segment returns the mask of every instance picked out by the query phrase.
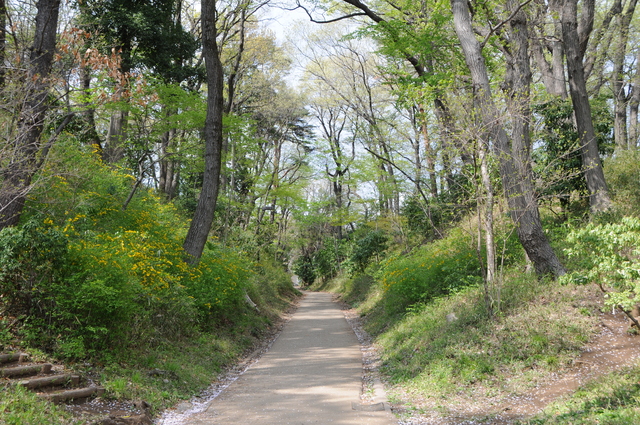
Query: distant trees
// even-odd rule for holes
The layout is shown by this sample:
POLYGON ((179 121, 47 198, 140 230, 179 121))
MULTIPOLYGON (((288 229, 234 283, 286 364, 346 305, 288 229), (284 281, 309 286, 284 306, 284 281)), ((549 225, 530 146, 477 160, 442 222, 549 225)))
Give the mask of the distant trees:
MULTIPOLYGON (((612 200, 603 174, 602 141, 614 136, 616 152, 637 147, 640 96, 634 0, 617 0, 601 5, 593 0, 451 2, 403 1, 396 3, 347 0, 337 3, 314 2, 313 22, 367 19, 301 36, 297 54, 305 67, 305 77, 297 87, 287 82, 293 58, 259 22, 263 1, 202 1, 201 16, 186 2, 171 0, 150 1, 88 0, 74 5, 63 32, 51 24, 60 5, 52 0, 43 0, 33 9, 24 4, 14 32, 0 31, 0 57, 6 66, 0 69, 0 87, 6 107, 1 114, 6 130, 0 153, 0 228, 16 224, 39 167, 46 163, 48 148, 69 128, 85 146, 93 146, 113 168, 125 167, 133 176, 123 210, 143 185, 157 190, 164 202, 173 202, 193 218, 183 246, 189 259, 196 262, 210 234, 254 248, 268 246, 284 259, 295 224, 314 220, 320 247, 326 237, 344 240, 362 223, 377 217, 404 234, 405 219, 426 238, 439 237, 443 224, 478 206, 483 238, 490 243, 496 192, 503 191, 518 238, 538 272, 559 275, 564 271, 544 234, 537 204, 547 194, 559 199, 563 215, 570 211, 566 200, 588 193, 591 213, 608 210, 612 200), (579 170, 584 177, 582 184, 565 177, 579 170), (317 10, 335 13, 325 20, 316 17, 317 10), (27 36, 31 37, 32 50, 25 49, 27 36)), ((9 4, 4 10, 10 18, 18 5, 9 4)))

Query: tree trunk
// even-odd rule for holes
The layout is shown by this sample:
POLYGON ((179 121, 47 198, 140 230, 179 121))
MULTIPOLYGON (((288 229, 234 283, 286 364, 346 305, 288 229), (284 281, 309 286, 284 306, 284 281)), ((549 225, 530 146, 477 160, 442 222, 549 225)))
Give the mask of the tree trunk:
POLYGON ((479 230, 484 228, 485 236, 486 262, 487 265, 484 277, 485 304, 488 312, 489 317, 493 317, 499 307, 499 288, 496 281, 497 271, 496 250, 494 236, 494 219, 493 215, 494 201, 494 194, 487 157, 488 153, 487 149, 484 145, 484 141, 479 141, 478 146, 478 153, 480 165, 482 188, 481 192, 478 197, 479 230), (484 214, 481 214, 481 210, 484 210, 484 214))
POLYGON ((493 101, 487 68, 479 43, 475 36, 471 23, 471 16, 466 0, 451 0, 454 19, 454 24, 473 83, 480 116, 494 143, 494 150, 498 157, 503 184, 510 210, 510 215, 515 223, 520 242, 533 262, 538 274, 552 273, 558 277, 566 272, 556 256, 543 231, 536 200, 529 176, 527 176, 529 164, 521 164, 517 158, 522 158, 522 152, 512 152, 511 142, 501 122, 497 107, 493 101))
POLYGON ((37 171, 37 166, 43 162, 38 160, 38 156, 41 146, 40 138, 49 106, 48 96, 50 83, 49 76, 56 44, 57 25, 59 13, 60 0, 40 0, 37 4, 37 9, 34 42, 31 48, 30 60, 25 98, 25 102, 20 113, 16 138, 13 143, 14 153, 7 167, 1 171, 0 204, 0 229, 11 226, 16 225, 19 221, 27 195, 30 189, 33 176, 37 171))
POLYGON ((547 23, 544 19, 539 24, 541 34, 535 36, 532 39, 534 43, 533 51, 535 60, 542 75, 544 85, 548 93, 566 100, 567 95, 564 61, 564 49, 562 41, 562 28, 560 20, 556 17, 560 14, 562 0, 551 0, 546 4, 540 6, 545 9, 540 14, 545 18, 553 20, 553 33, 552 37, 547 36, 544 32, 544 28, 547 23), (551 50, 551 62, 549 63, 545 57, 544 52, 545 48, 551 50), (545 38, 552 38, 551 40, 545 43, 545 38))
MULTIPOLYGON (((159 180, 159 191, 164 194, 165 199, 169 201, 175 197, 176 193, 179 169, 178 163, 173 159, 173 155, 169 152, 169 148, 173 140, 176 136, 176 129, 172 129, 163 133, 160 140, 159 180)), ((172 115, 172 113, 168 113, 167 115, 172 115)))
POLYGON ((128 116, 128 111, 119 110, 113 112, 110 118, 110 123, 108 132, 104 146, 102 158, 107 163, 113 164, 118 162, 124 158, 124 142, 126 139, 126 134, 125 130, 128 116))
POLYGON ((5 69, 6 47, 6 25, 7 21, 6 0, 0 0, 0 90, 4 89, 5 83, 6 67, 5 69))
MULTIPOLYGON (((85 130, 84 138, 88 144, 93 145, 102 152, 103 147, 99 136, 96 130, 95 117, 95 110, 92 106, 90 100, 83 105, 84 112, 82 114, 82 118, 84 122, 85 130)), ((82 90, 89 100, 90 97, 91 85, 91 71, 89 67, 80 67, 80 77, 82 86, 82 90)))
POLYGON ((208 92, 207 97, 207 109, 204 132, 205 151, 204 155, 205 165, 203 184, 194 216, 184 243, 183 247, 188 256, 187 262, 195 264, 199 261, 205 246, 213 221, 219 187, 223 136, 222 128, 223 106, 223 70, 216 39, 217 33, 215 0, 202 0, 202 21, 203 55, 206 67, 208 92))
POLYGON ((629 136, 627 130, 627 109, 630 97, 626 92, 628 86, 625 82, 625 72, 624 72, 630 24, 637 4, 637 0, 630 0, 626 10, 619 18, 620 25, 619 26, 618 42, 614 52, 612 84, 614 99, 614 131, 616 151, 628 149, 630 147, 629 136))
POLYGON ((590 193, 590 208, 592 212, 605 211, 611 207, 611 202, 603 171, 592 121, 591 110, 586 85, 583 63, 583 51, 581 47, 587 35, 578 33, 577 6, 577 0, 565 0, 561 15, 563 38, 568 70, 570 92, 580 140, 582 162, 587 186, 590 193))
MULTIPOLYGON (((431 194, 434 199, 438 196, 437 178, 436 174, 435 157, 435 153, 431 145, 431 141, 429 137, 426 116, 424 115, 424 111, 421 107, 421 124, 420 124, 423 137, 424 141, 425 153, 425 158, 427 162, 430 185, 429 189, 431 194)), ((417 180, 420 181, 420 175, 417 180)))
POLYGON ((640 136, 640 124, 638 120, 638 113, 640 105, 640 50, 638 50, 636 58, 636 71, 629 101, 629 145, 630 149, 636 149, 638 146, 638 139, 640 136))

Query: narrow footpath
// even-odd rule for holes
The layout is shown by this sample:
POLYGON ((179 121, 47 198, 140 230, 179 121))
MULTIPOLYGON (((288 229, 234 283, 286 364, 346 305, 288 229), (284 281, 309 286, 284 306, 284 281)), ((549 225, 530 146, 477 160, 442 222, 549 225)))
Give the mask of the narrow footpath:
POLYGON ((322 424, 351 425, 389 425, 398 423, 388 409, 382 409, 384 404, 362 405, 360 399, 362 371, 362 356, 357 338, 338 306, 331 299, 331 293, 307 293, 297 311, 267 353, 255 364, 211 402, 205 410, 191 417, 185 424, 192 425, 227 424, 293 425, 322 424))

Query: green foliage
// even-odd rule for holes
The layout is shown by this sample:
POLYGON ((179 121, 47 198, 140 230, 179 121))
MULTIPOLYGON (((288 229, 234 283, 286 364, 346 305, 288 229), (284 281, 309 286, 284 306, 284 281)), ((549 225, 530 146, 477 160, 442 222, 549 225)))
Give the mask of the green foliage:
POLYGON ((633 215, 637 215, 640 210, 640 174, 638 171, 638 164, 640 164, 640 150, 627 150, 618 153, 613 157, 606 160, 604 169, 607 181, 614 195, 614 198, 618 207, 624 214, 633 215))
POLYGON ((305 285, 310 285, 314 282, 316 277, 313 262, 312 257, 308 255, 302 255, 296 259, 293 265, 293 269, 294 273, 298 276, 305 285))
POLYGON ((53 226, 52 220, 46 219, 42 222, 36 218, 32 218, 20 228, 6 228, 0 231, 0 297, 5 310, 10 314, 17 316, 22 315, 32 315, 40 319, 46 317, 46 312, 53 299, 55 288, 62 284, 62 269, 68 253, 67 240, 64 234, 53 226))
POLYGON ((252 263, 244 254, 210 243, 196 268, 185 264, 183 251, 184 221, 170 204, 164 204, 148 190, 140 188, 125 210, 121 207, 133 183, 131 176, 103 164, 90 152, 75 152, 70 143, 61 143, 52 154, 52 162, 63 175, 48 175, 49 169, 44 170, 40 178, 52 181, 45 192, 35 192, 28 208, 46 212, 47 216, 25 214, 27 221, 23 226, 4 230, 0 235, 1 292, 0 309, 15 309, 12 314, 23 314, 20 328, 24 342, 55 352, 58 357, 77 359, 96 356, 107 350, 110 356, 124 356, 132 350, 144 349, 171 341, 179 341, 222 323, 231 323, 242 316, 244 291, 254 275, 252 263))
POLYGON ((470 237, 459 230, 455 230, 447 237, 424 246, 407 256, 390 258, 385 261, 378 275, 386 293, 386 305, 389 310, 398 312, 415 303, 426 302, 440 296, 456 292, 468 286, 481 283, 480 265, 470 237))
POLYGON ((574 282, 579 284, 596 283, 609 292, 605 304, 615 306, 620 305, 624 308, 629 309, 635 304, 640 303, 640 248, 640 219, 633 217, 625 217, 619 223, 607 224, 599 224, 591 223, 582 228, 574 230, 568 235, 566 240, 569 246, 564 250, 566 255, 574 261, 574 271, 562 277, 561 282, 565 283, 574 282))
POLYGON ((352 251, 349 259, 352 266, 352 271, 357 273, 364 271, 374 257, 382 253, 387 249, 388 237, 384 231, 376 229, 376 230, 365 228, 357 234, 365 233, 364 235, 356 238, 353 244, 352 251))
MULTIPOLYGON (((540 135, 542 143, 534 152, 535 163, 537 167, 536 171, 545 182, 546 186, 543 191, 546 195, 552 195, 558 197, 565 212, 572 210, 576 212, 584 211, 589 205, 584 202, 573 202, 571 198, 572 193, 578 194, 578 199, 584 199, 588 193, 582 170, 582 160, 580 152, 579 136, 573 120, 573 107, 570 101, 557 98, 542 104, 535 106, 534 111, 542 116, 544 128, 540 135)), ((595 98, 591 102, 598 147, 601 155, 606 155, 612 151, 612 136, 613 119, 605 98, 595 98)))
POLYGON ((76 418, 62 407, 47 401, 38 396, 36 393, 27 389, 22 386, 13 386, 10 390, 7 388, 2 388, 4 384, 0 384, 0 424, 7 425, 41 424, 60 425, 79 425, 89 423, 85 420, 76 418))
POLYGON ((406 201, 402 207, 402 215, 406 217, 409 230, 415 234, 420 236, 425 239, 433 239, 437 234, 437 228, 442 222, 442 218, 443 212, 440 206, 432 205, 425 206, 419 197, 413 196, 406 201))
POLYGON ((511 272, 503 290, 504 308, 500 318, 487 321, 481 288, 467 288, 450 297, 442 298, 414 307, 412 311, 393 322, 377 340, 383 348, 384 369, 394 383, 402 383, 404 388, 437 398, 455 391, 473 398, 473 394, 483 394, 493 381, 496 390, 503 391, 502 385, 506 380, 523 385, 530 384, 546 374, 557 370, 571 358, 579 355, 581 347, 588 338, 591 318, 557 313, 559 306, 571 303, 570 289, 566 289, 562 294, 551 289, 549 285, 535 282, 535 277, 511 272), (446 316, 452 312, 457 317, 447 321, 446 316), (546 303, 537 302, 537 297, 545 296, 546 303))
POLYGON ((339 241, 332 237, 326 237, 322 243, 322 247, 315 252, 312 262, 314 266, 316 276, 320 278, 325 282, 329 279, 335 277, 339 270, 344 256, 344 245, 343 241, 339 241))
POLYGON ((204 70, 185 65, 193 57, 198 47, 198 41, 194 35, 183 29, 181 21, 174 18, 182 12, 178 10, 174 1, 166 0, 132 2, 123 0, 104 1, 100 0, 89 0, 82 3, 80 8, 82 24, 90 30, 98 32, 105 40, 105 50, 114 47, 122 49, 123 69, 127 72, 136 67, 142 65, 150 69, 167 81, 180 82, 187 80, 195 87, 197 80, 202 80, 204 70))
POLYGON ((196 270, 191 271, 192 277, 185 282, 186 291, 193 299, 204 321, 209 324, 215 323, 215 319, 227 316, 234 316, 233 312, 238 310, 242 302, 248 281, 253 274, 250 261, 245 257, 233 251, 212 243, 208 242, 196 270))

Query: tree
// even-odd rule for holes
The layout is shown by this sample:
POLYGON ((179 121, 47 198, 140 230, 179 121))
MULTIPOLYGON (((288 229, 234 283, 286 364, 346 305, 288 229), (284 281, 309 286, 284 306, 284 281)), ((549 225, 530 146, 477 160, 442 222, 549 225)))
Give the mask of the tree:
POLYGON ((23 104, 19 113, 17 129, 12 143, 13 147, 9 157, 3 160, 3 167, 0 171, 1 184, 0 189, 0 229, 16 225, 19 221, 33 177, 43 163, 43 158, 38 157, 44 153, 41 138, 47 113, 51 104, 49 93, 51 83, 49 78, 55 52, 60 0, 40 0, 37 4, 33 42, 31 46, 25 81, 23 104))
POLYGON ((223 98, 224 80, 223 69, 217 42, 218 33, 216 20, 217 16, 216 0, 202 0, 202 23, 203 53, 207 75, 207 110, 203 135, 205 147, 204 154, 205 165, 203 182, 196 209, 183 245, 189 263, 193 264, 197 263, 203 252, 212 224, 216 206, 219 188, 222 154, 224 96, 223 98))
POLYGON ((516 226, 520 241, 539 274, 551 273, 557 276, 564 274, 565 270, 552 249, 543 231, 532 183, 530 164, 528 157, 529 148, 527 116, 524 108, 528 108, 527 100, 530 81, 526 17, 519 7, 511 1, 509 10, 512 14, 508 23, 510 27, 511 55, 506 77, 506 83, 513 103, 510 107, 513 121, 513 131, 511 139, 501 122, 498 110, 493 99, 489 77, 480 42, 475 37, 468 5, 465 0, 451 0, 455 27, 472 79, 477 107, 473 109, 479 114, 483 125, 494 144, 494 152, 499 162, 500 173, 510 209, 510 214, 516 226))
POLYGON ((166 83, 180 83, 186 81, 192 88, 200 78, 199 66, 190 66, 189 62, 194 56, 198 47, 198 42, 193 34, 183 29, 181 20, 182 12, 182 2, 175 0, 143 0, 139 1, 117 0, 87 0, 79 4, 81 25, 89 31, 100 34, 105 43, 97 48, 118 52, 122 58, 120 65, 120 77, 115 89, 123 105, 112 113, 103 151, 103 157, 107 162, 114 163, 123 159, 126 135, 128 91, 128 79, 132 71, 143 68, 149 70, 166 83))
POLYGON ((590 206, 592 212, 600 212, 611 208, 611 202, 598 150, 597 142, 594 130, 583 62, 585 50, 593 25, 593 16, 595 5, 595 0, 585 0, 583 6, 583 14, 579 25, 577 17, 577 0, 564 0, 561 12, 562 29, 564 48, 566 56, 570 91, 580 142, 581 155, 585 178, 590 195, 590 206))
MULTIPOLYGON (((529 64, 528 28, 526 15, 521 9, 526 5, 508 1, 506 11, 508 18, 497 22, 488 22, 489 29, 478 28, 485 39, 482 45, 476 38, 468 5, 465 1, 451 0, 453 23, 457 37, 461 44, 463 56, 471 75, 473 95, 477 104, 472 110, 478 114, 498 161, 504 189, 510 208, 510 215, 516 224, 520 240, 525 250, 534 263, 537 272, 541 274, 550 273, 560 275, 565 272, 543 232, 531 173, 530 153, 531 145, 529 133, 529 87, 531 83, 529 64), (507 133, 492 94, 487 66, 481 50, 488 41, 497 41, 505 66, 505 92, 507 100, 509 127, 513 129, 511 136, 507 133), (504 30, 509 36, 502 36, 504 30)), ((412 51, 416 46, 401 42, 411 37, 411 32, 406 30, 416 22, 431 22, 428 18, 412 20, 402 13, 413 8, 407 4, 397 4, 389 8, 392 19, 386 20, 361 0, 344 0, 344 3, 351 5, 356 11, 345 16, 366 16, 376 23, 387 35, 386 40, 393 43, 395 52, 402 52, 404 58, 420 77, 424 77, 433 67, 434 53, 439 48, 428 42, 422 51, 412 51)), ((441 23, 448 22, 443 11, 430 9, 421 2, 415 5, 418 10, 433 12, 431 16, 441 23)), ((493 15, 492 8, 482 4, 484 15, 493 15)), ((451 119, 441 120, 447 130, 452 128, 451 119)), ((451 67, 456 61, 450 59, 446 64, 451 67)), ((442 113, 437 101, 434 107, 442 113)), ((442 96, 436 96, 437 100, 442 100, 442 96)), ((425 34, 416 29, 418 34, 425 34)))

